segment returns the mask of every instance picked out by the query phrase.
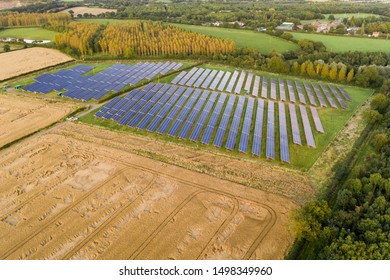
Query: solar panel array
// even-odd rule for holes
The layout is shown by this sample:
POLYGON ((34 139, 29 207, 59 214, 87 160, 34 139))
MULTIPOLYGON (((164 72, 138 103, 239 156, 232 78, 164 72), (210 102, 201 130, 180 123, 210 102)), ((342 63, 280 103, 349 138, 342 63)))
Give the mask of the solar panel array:
MULTIPOLYGON (((96 113, 96 117, 113 120, 119 124, 139 129, 145 129, 149 131, 189 140, 206 144, 212 143, 217 147, 224 147, 228 150, 237 150, 243 153, 251 151, 252 155, 260 156, 264 141, 265 157, 271 159, 280 158, 281 161, 290 162, 287 115, 289 110, 290 123, 293 143, 302 145, 301 135, 305 135, 305 142, 308 146, 315 147, 315 143, 311 126, 311 118, 317 132, 324 132, 317 110, 314 106, 310 106, 310 114, 308 114, 305 106, 299 104, 300 118, 298 118, 296 111, 297 104, 288 103, 287 109, 284 102, 265 101, 260 98, 247 97, 240 95, 220 93, 202 89, 176 85, 150 83, 143 88, 133 90, 122 98, 116 97, 106 104, 96 113), (280 144, 280 156, 275 156, 276 144, 280 144), (275 120, 275 111, 278 111, 278 121, 275 120), (279 129, 279 137, 275 138, 277 129, 279 129), (300 122, 304 128, 300 132, 300 122), (264 123, 266 129, 262 131, 264 123)), ((204 81, 208 78, 204 77, 204 81)))
POLYGON ((94 67, 85 65, 79 65, 71 69, 62 69, 55 73, 51 74, 46 73, 36 78, 34 83, 23 88, 27 91, 46 94, 52 91, 58 91, 67 90, 63 95, 71 98, 88 101, 92 99, 97 100, 101 98, 109 92, 117 92, 129 85, 135 85, 144 79, 153 79, 157 74, 166 75, 171 69, 178 70, 183 64, 174 62, 158 63, 147 63, 138 63, 134 65, 120 64, 119 63, 107 68, 95 75, 83 75, 87 72, 91 71, 94 67))
POLYGON ((268 78, 265 76, 257 76, 250 72, 243 71, 227 72, 194 67, 188 73, 184 71, 174 78, 172 83, 176 84, 221 91, 225 91, 231 93, 240 94, 244 93, 256 97, 260 96, 265 99, 277 100, 295 103, 306 104, 310 103, 310 105, 315 106, 338 108, 334 98, 337 100, 340 107, 346 109, 348 105, 343 101, 352 101, 343 88, 336 86, 304 82, 279 79, 275 78, 268 78))

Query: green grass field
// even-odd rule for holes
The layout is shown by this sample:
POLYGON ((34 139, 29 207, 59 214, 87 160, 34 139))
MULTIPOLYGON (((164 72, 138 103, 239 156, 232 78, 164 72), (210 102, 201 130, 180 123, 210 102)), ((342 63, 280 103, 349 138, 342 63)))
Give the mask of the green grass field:
MULTIPOLYGON (((353 102, 348 103, 348 110, 324 108, 317 108, 325 131, 324 135, 314 131, 314 124, 308 107, 307 111, 310 119, 314 137, 317 148, 310 148, 306 146, 306 142, 303 130, 303 126, 298 107, 296 107, 298 120, 303 146, 296 145, 292 143, 292 134, 287 105, 286 109, 287 125, 289 141, 289 149, 291 164, 287 164, 288 167, 304 171, 309 169, 323 152, 336 135, 345 125, 357 109, 371 94, 372 90, 354 87, 344 86, 345 89, 353 99, 353 102)), ((184 141, 174 137, 147 132, 146 130, 132 129, 125 126, 121 126, 112 121, 103 119, 98 119, 94 117, 94 112, 80 119, 87 123, 96 124, 111 129, 129 132, 130 133, 172 142, 190 146, 198 149, 202 149, 221 153, 225 153, 230 156, 258 160, 265 159, 265 151, 267 135, 267 109, 268 104, 266 101, 262 134, 262 146, 260 159, 251 155, 252 138, 252 134, 254 130, 254 114, 251 129, 251 134, 249 138, 248 148, 249 150, 247 154, 239 153, 238 146, 240 136, 240 132, 236 139, 236 146, 234 151, 229 151, 224 148, 228 134, 226 132, 223 142, 222 148, 215 148, 212 144, 208 145, 204 145, 198 142, 184 141)), ((275 160, 271 162, 277 165, 287 166, 280 162, 279 133, 279 129, 277 125, 275 128, 275 160)), ((290 80, 309 81, 290 77, 274 75, 269 73, 261 72, 256 72, 256 74, 270 78, 282 78, 285 80, 290 80)), ((234 69, 223 66, 211 65, 204 65, 201 67, 227 71, 242 70, 240 69, 234 69)), ((162 83, 169 83, 176 75, 171 75, 158 81, 162 83)), ((275 104, 275 120, 276 126, 279 122, 278 111, 278 101, 275 104)), ((232 111, 227 131, 229 131, 237 101, 236 98, 236 103, 232 111)), ((245 106, 240 123, 240 131, 243 124, 243 120, 245 115, 245 106)), ((216 135, 216 128, 210 141, 212 142, 216 135)), ((254 104, 256 109, 257 102, 254 104)), ((211 114, 207 117, 210 118, 211 114)))
POLYGON ((304 33, 291 32, 295 39, 299 40, 302 39, 308 39, 314 41, 319 41, 323 42, 326 47, 328 51, 338 52, 357 51, 369 52, 380 51, 390 53, 390 40, 367 38, 344 36, 337 36, 316 34, 304 33))
POLYGON ((46 30, 42 28, 36 27, 30 27, 26 28, 24 27, 22 28, 11 28, 0 31, 0 37, 5 37, 5 38, 9 37, 16 38, 28 39, 37 40, 54 40, 54 37, 57 33, 53 31, 46 30))
MULTIPOLYGON (((376 17, 380 17, 382 16, 377 14, 363 13, 343 13, 339 14, 335 13, 337 14, 333 14, 335 18, 335 19, 346 18, 352 18, 350 17, 359 18, 365 18, 373 16, 376 17)), ((326 19, 332 14, 325 14, 323 15, 327 18, 326 19)))
POLYGON ((213 36, 220 38, 227 38, 231 39, 236 42, 237 47, 247 47, 259 50, 262 54, 268 54, 274 50, 282 53, 291 50, 297 50, 299 46, 289 41, 262 33, 249 30, 232 29, 213 27, 208 27, 192 25, 178 24, 172 24, 170 25, 178 26, 184 29, 191 31, 213 36))

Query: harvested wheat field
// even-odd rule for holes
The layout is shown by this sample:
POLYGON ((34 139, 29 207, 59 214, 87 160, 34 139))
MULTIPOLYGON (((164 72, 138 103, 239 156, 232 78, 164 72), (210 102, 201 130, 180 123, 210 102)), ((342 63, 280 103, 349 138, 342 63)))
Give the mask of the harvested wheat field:
POLYGON ((98 139, 91 141, 93 133, 86 131, 90 141, 84 141, 67 135, 79 125, 69 123, 3 151, 0 155, 0 233, 0 259, 279 259, 283 258, 294 239, 288 229, 290 212, 297 206, 291 199, 250 188, 147 158, 104 144, 98 139))
POLYGON ((116 14, 117 10, 115 9, 96 8, 92 7, 75 7, 60 11, 62 12, 66 12, 68 13, 71 9, 74 13, 75 18, 78 14, 84 15, 85 13, 95 15, 95 16, 101 14, 108 12, 115 12, 116 14))
POLYGON ((0 60, 2 65, 7 67, 0 67, 0 81, 14 77, 19 75, 37 70, 44 68, 73 60, 74 59, 64 54, 57 50, 37 47, 31 48, 4 53, 0 54, 0 60))
POLYGON ((69 114, 73 110, 70 104, 67 104, 40 99, 34 99, 34 98, 0 94, 0 147, 15 140, 31 133, 47 126, 59 120, 69 114))

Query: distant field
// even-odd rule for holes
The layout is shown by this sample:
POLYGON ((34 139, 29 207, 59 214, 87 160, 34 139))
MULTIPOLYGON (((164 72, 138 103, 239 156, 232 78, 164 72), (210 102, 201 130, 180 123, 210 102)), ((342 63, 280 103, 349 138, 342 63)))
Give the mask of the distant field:
POLYGON ((79 15, 77 14, 82 14, 86 13, 90 14, 97 15, 108 12, 115 12, 118 10, 114 9, 95 8, 93 7, 75 7, 60 11, 63 12, 67 12, 71 10, 73 11, 75 16, 79 15))
POLYGON ((73 60, 72 58, 60 52, 60 51, 51 49, 34 47, 35 48, 31 48, 0 54, 0 60, 2 65, 6 65, 8 67, 0 67, 0 81, 24 74, 32 71, 37 70, 44 68, 73 60))
POLYGON ((181 28, 192 31, 221 38, 227 38, 231 39, 236 42, 237 47, 247 47, 259 50, 262 54, 268 54, 274 50, 278 52, 285 52, 291 50, 295 50, 299 47, 297 45, 291 42, 275 37, 263 33, 247 30, 241 30, 221 28, 179 24, 172 24, 172 25, 181 27, 181 28))
POLYGON ((41 40, 54 40, 54 36, 57 34, 56 32, 37 27, 30 27, 28 28, 11 28, 0 31, 0 37, 5 37, 20 38, 24 39, 41 40))
MULTIPOLYGON (((342 14, 331 14, 334 15, 335 19, 350 18, 350 17, 359 18, 366 18, 372 16, 378 17, 382 16, 377 14, 361 13, 346 13, 342 14)), ((324 22, 330 22, 330 20, 328 20, 329 15, 332 15, 330 14, 324 14, 325 18, 326 19, 319 19, 319 21, 324 22)), ((313 22, 317 20, 315 19, 311 20, 301 20, 301 23, 304 24, 308 24, 313 22)))
POLYGON ((390 53, 390 40, 376 39, 355 37, 341 36, 336 36, 315 34, 303 33, 297 33, 293 32, 292 34, 296 40, 304 39, 308 39, 314 41, 322 41, 329 51, 339 52, 356 51, 363 51, 367 52, 380 51, 390 53))
POLYGON ((134 20, 118 19, 100 18, 90 18, 88 19, 76 19, 77 22, 90 22, 106 24, 107 23, 122 23, 134 21, 140 21, 138 20, 134 20))
MULTIPOLYGON (((381 17, 382 16, 377 14, 363 13, 343 13, 339 14, 332 14, 336 19, 343 18, 352 18, 350 17, 359 18, 365 18, 373 16, 377 17, 381 17)), ((324 14, 324 15, 327 19, 329 15, 332 15, 330 14, 324 14)))

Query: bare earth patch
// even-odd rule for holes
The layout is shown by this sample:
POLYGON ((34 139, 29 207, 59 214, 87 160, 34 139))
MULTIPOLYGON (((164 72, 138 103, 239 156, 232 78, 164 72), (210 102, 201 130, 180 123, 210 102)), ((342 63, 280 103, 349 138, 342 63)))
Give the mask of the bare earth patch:
POLYGON ((291 199, 188 170, 131 153, 129 147, 133 141, 135 146, 144 144, 148 145, 147 141, 130 136, 81 125, 68 123, 48 133, 18 144, 0 153, 0 248, 0 259, 283 259, 294 238, 288 230, 290 212, 298 206, 291 199), (127 141, 129 145, 122 145, 121 141, 127 141))
POLYGON ((2 67, 0 67, 0 81, 20 75, 26 73, 44 68, 73 60, 74 59, 64 54, 57 50, 37 47, 31 48, 5 53, 0 54, 0 59, 2 67))
POLYGON ((71 104, 63 104, 59 102, 55 102, 41 99, 39 100, 34 98, 0 94, 0 147, 26 135, 49 125, 59 120, 70 113, 72 110, 71 104))
POLYGON ((76 18, 78 14, 84 15, 84 13, 95 15, 95 16, 101 14, 108 12, 115 12, 116 14, 117 10, 115 9, 106 9, 102 8, 84 7, 75 7, 60 11, 68 13, 71 9, 74 13, 74 15, 76 18))

